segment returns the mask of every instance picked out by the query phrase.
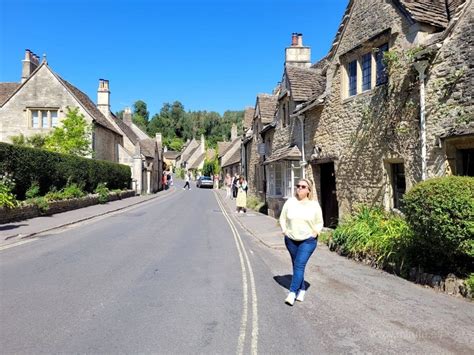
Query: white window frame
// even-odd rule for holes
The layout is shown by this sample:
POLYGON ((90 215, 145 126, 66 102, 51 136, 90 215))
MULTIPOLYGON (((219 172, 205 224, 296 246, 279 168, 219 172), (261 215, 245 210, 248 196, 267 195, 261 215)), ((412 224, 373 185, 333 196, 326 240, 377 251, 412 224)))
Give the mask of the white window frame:
POLYGON ((28 126, 32 129, 39 130, 48 130, 58 125, 59 123, 59 108, 28 108, 27 111, 28 122, 28 126), (56 125, 53 122, 52 112, 56 112, 56 125), (34 114, 37 113, 38 122, 35 125, 34 118, 34 114))
POLYGON ((267 165, 267 192, 270 197, 275 197, 288 198, 294 195, 295 184, 302 176, 302 169, 298 161, 280 161, 267 165))

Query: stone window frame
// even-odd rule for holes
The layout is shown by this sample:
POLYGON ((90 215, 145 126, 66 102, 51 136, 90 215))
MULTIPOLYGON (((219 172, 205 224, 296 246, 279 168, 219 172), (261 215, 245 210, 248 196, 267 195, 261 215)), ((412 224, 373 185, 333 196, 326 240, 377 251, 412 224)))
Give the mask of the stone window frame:
POLYGON ((60 108, 58 107, 26 107, 26 111, 28 123, 28 128, 36 130, 47 130, 51 129, 55 127, 59 124, 60 108), (36 128, 33 123, 33 112, 38 112, 38 125, 36 128), (57 121, 55 126, 53 123, 53 119, 52 112, 56 112, 56 119, 57 121), (44 117, 48 121, 46 127, 44 124, 44 117), (41 117, 39 114, 41 112, 41 117), (43 114, 46 112, 46 115, 43 114))
POLYGON ((386 84, 388 81, 388 76, 385 75, 380 81, 380 62, 381 64, 380 50, 382 47, 386 51, 390 50, 390 31, 386 30, 343 54, 339 58, 341 65, 341 97, 343 101, 350 100, 356 96, 370 92, 378 86, 386 84), (371 59, 370 66, 371 70, 370 75, 370 88, 364 90, 363 83, 363 57, 369 54, 371 55, 371 59), (355 65, 356 75, 356 81, 355 92, 350 90, 350 65, 355 65))

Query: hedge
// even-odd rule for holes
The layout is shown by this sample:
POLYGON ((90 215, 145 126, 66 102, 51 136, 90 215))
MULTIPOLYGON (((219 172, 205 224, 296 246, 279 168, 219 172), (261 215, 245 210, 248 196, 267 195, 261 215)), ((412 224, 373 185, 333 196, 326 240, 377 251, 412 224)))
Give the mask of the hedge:
POLYGON ((433 270, 452 270, 462 274, 472 272, 474 263, 474 177, 450 176, 431 179, 416 185, 404 195, 404 211, 407 220, 416 235, 414 250, 418 251, 415 256, 419 264, 433 270))
POLYGON ((107 161, 96 160, 51 152, 39 149, 18 146, 0 142, 0 173, 11 173, 16 183, 14 192, 18 200, 24 199, 26 192, 33 182, 38 182, 41 196, 45 194, 53 188, 60 190, 69 183, 76 183, 82 187, 84 191, 92 193, 99 183, 106 182, 109 189, 121 189, 126 188, 130 185, 131 175, 130 167, 128 166, 107 161))

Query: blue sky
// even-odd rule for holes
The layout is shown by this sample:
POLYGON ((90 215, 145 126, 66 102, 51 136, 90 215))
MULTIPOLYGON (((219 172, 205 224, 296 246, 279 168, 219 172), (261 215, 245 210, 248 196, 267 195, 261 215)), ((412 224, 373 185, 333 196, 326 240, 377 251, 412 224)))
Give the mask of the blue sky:
POLYGON ((39 55, 46 53, 49 65, 54 71, 86 93, 95 103, 99 77, 110 81, 112 111, 118 111, 140 99, 146 102, 151 114, 158 113, 164 102, 182 101, 186 110, 204 110, 222 113, 226 110, 240 110, 254 105, 256 94, 264 92, 270 93, 282 76, 285 48, 291 44, 291 32, 303 33, 303 44, 311 47, 313 63, 327 54, 349 0, 134 0, 0 0, 0 82, 19 82, 21 75, 21 63, 26 47, 39 55))

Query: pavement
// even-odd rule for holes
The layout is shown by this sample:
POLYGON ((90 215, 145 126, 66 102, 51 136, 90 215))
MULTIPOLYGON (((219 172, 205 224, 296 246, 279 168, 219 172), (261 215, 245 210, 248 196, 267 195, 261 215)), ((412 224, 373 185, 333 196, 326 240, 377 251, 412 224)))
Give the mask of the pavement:
MULTIPOLYGON (((153 199, 159 199, 176 192, 175 187, 155 194, 137 196, 69 211, 48 216, 43 216, 5 224, 0 224, 0 250, 16 243, 21 243, 25 240, 42 233, 54 231, 71 225, 119 211, 138 204, 144 203, 153 199)), ((222 203, 227 212, 232 215, 242 228, 261 242, 268 247, 276 249, 285 249, 283 240, 277 220, 271 217, 249 209, 243 214, 236 213, 235 200, 225 199, 225 190, 215 190, 217 196, 222 203)))

